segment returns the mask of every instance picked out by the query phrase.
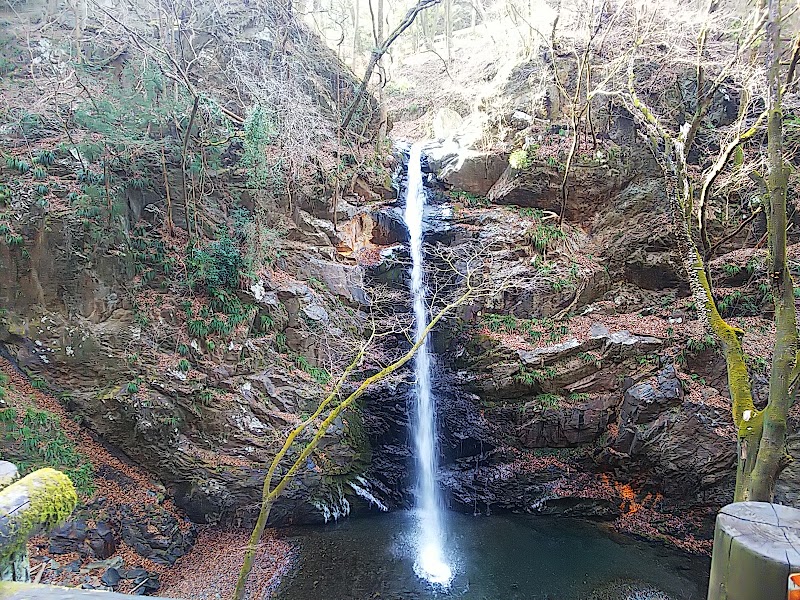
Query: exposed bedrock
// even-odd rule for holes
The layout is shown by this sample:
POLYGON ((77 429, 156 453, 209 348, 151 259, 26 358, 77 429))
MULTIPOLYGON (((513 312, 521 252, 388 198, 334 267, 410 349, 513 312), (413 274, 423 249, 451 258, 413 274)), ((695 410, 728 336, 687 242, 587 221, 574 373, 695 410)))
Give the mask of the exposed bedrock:
MULTIPOLYGON (((529 284, 466 306, 433 336, 442 464, 440 479, 451 508, 479 512, 507 510, 615 519, 648 496, 655 508, 698 507, 709 512, 730 501, 734 476, 735 442, 723 362, 707 340, 689 305, 660 182, 636 149, 574 165, 563 236, 552 233, 560 202, 558 169, 544 162, 515 173, 504 156, 474 157, 456 169, 453 156, 430 160, 432 200, 426 216, 429 243, 491 246, 488 274, 510 273, 529 284), (446 194, 446 187, 489 197, 474 207, 446 194)), ((276 261, 285 276, 263 273, 240 295, 283 336, 256 336, 234 329, 227 346, 212 352, 186 330, 182 298, 161 295, 148 323, 124 293, 133 273, 130 259, 108 249, 91 258, 74 252, 69 219, 32 215, 26 236, 33 240, 26 259, 0 244, 0 259, 12 277, 0 278, 0 295, 5 311, 0 329, 3 352, 33 376, 45 378, 91 431, 157 476, 180 507, 195 521, 250 524, 257 509, 266 468, 290 426, 315 409, 324 387, 297 364, 309 369, 324 364, 343 334, 337 320, 366 313, 370 287, 378 283, 405 291, 407 272, 402 262, 383 260, 407 239, 400 201, 378 201, 378 193, 342 198, 335 214, 305 198, 284 225, 286 243, 276 261), (183 344, 192 367, 188 374, 178 369, 176 349, 183 344), (369 268, 352 258, 360 250, 375 254, 369 268), (130 393, 131 381, 148 392, 130 393), (149 351, 132 353, 146 340, 149 351)), ((272 524, 317 522, 355 512, 410 505, 413 495, 413 457, 409 433, 410 379, 406 377, 370 388, 356 410, 336 420, 319 448, 323 457, 303 470, 272 510, 272 524)), ((713 277, 747 296, 757 285, 745 273, 753 253, 712 262, 713 277)), ((800 469, 793 464, 785 470, 777 491, 780 502, 797 503, 800 469)), ((763 401, 763 375, 755 374, 757 400, 763 401)), ((800 456, 800 437, 790 436, 789 450, 800 456)), ((746 310, 759 316, 763 306, 755 303, 746 310)), ((130 209, 146 214, 138 199, 130 209)))
MULTIPOLYGON (((441 454, 445 458, 440 479, 453 509, 480 512, 507 510, 614 518, 645 503, 648 508, 677 515, 703 514, 702 536, 710 532, 709 516, 732 499, 737 448, 723 359, 691 309, 659 173, 643 149, 635 146, 577 161, 570 172, 567 201, 563 208, 568 242, 550 245, 545 255, 531 250, 533 230, 562 210, 560 187, 564 172, 558 166, 534 160, 519 170, 508 166, 486 192, 488 202, 468 204, 457 197, 451 245, 492 242, 494 251, 490 272, 528 274, 542 265, 581 264, 573 284, 550 285, 545 279, 463 309, 461 328, 436 332, 434 340, 446 384, 438 387, 441 454)), ((733 237, 711 264, 714 280, 737 298, 754 294, 757 250, 727 250, 748 245, 748 239, 733 237)), ((459 187, 458 152, 436 148, 431 166, 446 188, 478 194, 498 170, 477 170, 468 153, 462 153, 465 187, 459 187)), ((762 330, 769 330, 769 307, 755 301, 742 307, 743 315, 765 319, 749 326, 746 342, 760 347, 762 330)), ((777 487, 777 501, 796 504, 800 487, 800 470, 790 464, 777 487)), ((753 370, 756 400, 766 400, 763 375, 753 370)), ((800 455, 800 443, 791 435, 787 443, 790 453, 800 455)))

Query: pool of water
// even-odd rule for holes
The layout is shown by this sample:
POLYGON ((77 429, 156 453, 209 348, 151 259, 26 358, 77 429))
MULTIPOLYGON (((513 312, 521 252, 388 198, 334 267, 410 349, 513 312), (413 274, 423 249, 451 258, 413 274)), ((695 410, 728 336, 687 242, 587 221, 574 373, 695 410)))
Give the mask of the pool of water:
POLYGON ((414 513, 401 511, 366 518, 348 519, 322 527, 297 527, 286 536, 300 547, 300 556, 295 573, 284 581, 278 593, 278 600, 412 600, 453 598, 478 600, 705 600, 710 560, 609 533, 592 524, 571 519, 517 515, 476 517, 450 512, 446 513, 447 557, 457 575, 449 590, 432 587, 414 575, 414 513))

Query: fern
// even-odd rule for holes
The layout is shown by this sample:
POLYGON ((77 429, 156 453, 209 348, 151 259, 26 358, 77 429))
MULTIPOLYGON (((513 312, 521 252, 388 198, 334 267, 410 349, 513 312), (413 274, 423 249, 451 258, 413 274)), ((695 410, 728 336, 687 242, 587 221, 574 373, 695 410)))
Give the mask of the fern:
POLYGON ((558 407, 562 399, 561 397, 555 394, 546 393, 537 395, 534 400, 540 407, 549 408, 554 408, 558 407))

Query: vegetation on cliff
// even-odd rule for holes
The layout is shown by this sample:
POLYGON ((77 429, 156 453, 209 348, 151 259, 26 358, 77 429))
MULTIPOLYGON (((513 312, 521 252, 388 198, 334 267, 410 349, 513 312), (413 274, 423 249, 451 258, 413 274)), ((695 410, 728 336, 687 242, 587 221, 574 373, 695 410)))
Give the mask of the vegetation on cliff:
MULTIPOLYGON (((226 531, 245 565, 236 592, 231 581, 216 590, 242 598, 251 565, 266 577, 288 569, 288 559, 268 564, 261 536, 269 525, 319 521, 367 508, 369 496, 392 508, 409 503, 405 364, 412 357, 399 206, 401 150, 392 154, 388 138, 435 138, 428 147, 431 326, 441 367, 442 485, 457 508, 592 515, 613 520, 618 529, 707 552, 709 515, 729 499, 773 499, 800 503, 797 423, 798 350, 794 280, 800 273, 797 216, 799 13, 780 1, 680 3, 574 0, 553 2, 428 0, 394 3, 335 0, 323 2, 135 2, 115 8, 84 1, 62 10, 56 3, 32 0, 1 7, 0 56, 0 268, 0 347, 12 385, 0 380, 0 428, 3 450, 25 470, 52 465, 71 476, 90 520, 104 494, 125 505, 132 486, 112 483, 134 461, 165 485, 149 484, 141 471, 125 475, 150 494, 134 499, 213 526, 257 526, 251 537, 226 531), (96 438, 125 454, 121 461, 102 453, 96 438)), ((206 528, 209 551, 196 561, 214 561, 224 544, 206 528)), ((287 547, 267 535, 265 545, 287 554, 287 547)))

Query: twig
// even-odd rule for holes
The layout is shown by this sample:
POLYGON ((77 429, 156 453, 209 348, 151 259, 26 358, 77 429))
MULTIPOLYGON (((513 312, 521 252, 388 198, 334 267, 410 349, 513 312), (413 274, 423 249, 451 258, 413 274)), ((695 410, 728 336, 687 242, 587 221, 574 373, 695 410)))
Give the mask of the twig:
POLYGON ((709 249, 706 259, 708 262, 712 258, 717 249, 723 244, 739 234, 748 224, 754 220, 756 216, 762 212, 762 208, 758 207, 748 218, 741 222, 735 231, 722 239, 709 249))
POLYGON ((399 25, 395 29, 381 45, 373 50, 363 79, 357 89, 353 100, 343 121, 341 126, 342 130, 346 130, 361 102, 369 82, 376 66, 382 57, 388 50, 391 45, 414 21, 417 15, 424 10, 441 2, 441 0, 418 0, 417 4, 410 8, 399 25))
POLYGON ((35 584, 39 584, 42 578, 43 574, 47 568, 48 564, 48 562, 44 561, 39 565, 36 567, 40 569, 39 570, 33 582, 35 584))
POLYGON ((133 588, 129 593, 130 595, 134 595, 135 592, 142 587, 145 583, 149 581, 150 577, 148 576, 142 581, 133 588))
MULTIPOLYGON (((195 96, 193 105, 187 128, 184 135, 183 146, 181 160, 181 167, 183 187, 184 202, 184 206, 187 228, 190 238, 192 237, 188 209, 188 199, 186 175, 186 157, 188 149, 188 145, 190 134, 196 115, 199 103, 199 96, 195 96)), ((197 234, 196 229, 194 234, 197 234)), ((195 212, 196 214, 196 205, 195 212)))

